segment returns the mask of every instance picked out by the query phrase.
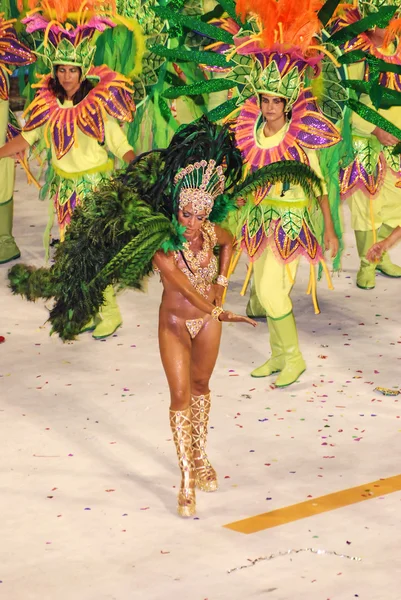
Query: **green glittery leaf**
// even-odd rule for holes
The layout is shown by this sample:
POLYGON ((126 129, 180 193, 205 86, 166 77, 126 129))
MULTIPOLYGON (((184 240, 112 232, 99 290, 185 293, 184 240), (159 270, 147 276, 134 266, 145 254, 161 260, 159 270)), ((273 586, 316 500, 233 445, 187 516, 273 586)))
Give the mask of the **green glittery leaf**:
POLYGON ((163 118, 166 122, 169 122, 171 118, 171 110, 169 106, 165 100, 160 96, 158 100, 159 109, 161 114, 163 118))
POLYGON ((263 212, 260 206, 252 206, 248 212, 247 221, 247 227, 249 235, 251 238, 255 236, 261 227, 263 223, 263 212))
POLYGON ((397 10, 397 6, 388 6, 380 9, 375 13, 339 30, 330 37, 328 41, 336 44, 337 45, 342 44, 356 37, 360 34, 375 27, 386 28, 397 10))
MULTIPOLYGON (((249 76, 251 75, 253 68, 254 61, 248 56, 242 55, 237 55, 233 60, 238 64, 230 71, 229 75, 230 79, 234 80, 239 84, 244 85, 248 84, 249 80, 249 76)), ((252 94, 252 90, 250 94, 252 94)))
POLYGON ((211 66, 218 66, 226 68, 234 67, 236 65, 232 61, 228 62, 224 56, 213 52, 201 51, 189 51, 181 48, 171 49, 166 48, 160 45, 155 45, 150 48, 156 55, 164 57, 174 62, 186 61, 187 62, 194 62, 198 64, 203 64, 211 66))
POLYGON ((342 116, 343 116, 343 112, 339 104, 328 95, 324 95, 319 101, 319 106, 323 113, 330 119, 335 122, 341 120, 342 116))
POLYGON ((368 96, 370 89, 370 83, 365 81, 359 80, 354 80, 348 79, 350 80, 346 80, 342 83, 343 87, 353 90, 359 94, 367 94, 368 96))
POLYGON ((327 0, 318 13, 318 17, 323 26, 324 26, 328 23, 335 11, 341 0, 327 0))
POLYGON ((170 25, 177 24, 198 32, 201 33, 214 40, 220 41, 229 45, 233 45, 233 36, 228 32, 219 27, 208 24, 195 17, 187 16, 174 12, 162 7, 156 7, 152 9, 159 17, 168 20, 170 25))
POLYGON ((237 107, 237 98, 232 98, 207 113, 208 119, 213 122, 217 122, 231 114, 237 107))
POLYGON ((359 62, 365 59, 366 54, 363 51, 359 50, 355 50, 342 55, 338 57, 338 61, 343 65, 351 64, 355 62, 359 62))
POLYGON ((365 105, 360 102, 350 98, 347 102, 347 104, 350 108, 364 119, 369 122, 376 125, 387 132, 390 133, 399 139, 401 139, 401 129, 396 126, 373 109, 365 105))
POLYGON ((353 147, 357 155, 360 162, 368 174, 372 175, 376 170, 381 150, 381 146, 379 141, 373 136, 368 137, 370 138, 363 138, 358 136, 354 136, 353 141, 353 147))
POLYGON ((236 5, 234 1, 232 0, 219 0, 219 4, 222 6, 224 10, 238 25, 243 26, 243 24, 240 20, 236 13, 236 5))
POLYGON ((272 206, 269 206, 264 208, 264 216, 263 214, 264 222, 264 228, 266 235, 268 235, 270 227, 272 221, 276 220, 279 218, 279 214, 276 209, 272 206))
POLYGON ((394 155, 401 154, 401 142, 399 142, 392 150, 392 154, 394 155))
POLYGON ((285 209, 284 211, 280 211, 281 215, 281 225, 284 231, 288 237, 293 240, 297 238, 301 230, 304 214, 304 209, 285 209))
POLYGON ((206 94, 226 90, 235 87, 235 81, 231 81, 226 79, 215 79, 207 81, 201 82, 190 85, 186 85, 168 88, 163 94, 163 97, 171 99, 180 97, 184 95, 191 96, 202 94, 206 94))
POLYGON ((391 147, 385 146, 383 149, 384 154, 388 165, 393 171, 398 172, 401 170, 400 159, 400 155, 398 154, 393 154, 395 147, 391 147))

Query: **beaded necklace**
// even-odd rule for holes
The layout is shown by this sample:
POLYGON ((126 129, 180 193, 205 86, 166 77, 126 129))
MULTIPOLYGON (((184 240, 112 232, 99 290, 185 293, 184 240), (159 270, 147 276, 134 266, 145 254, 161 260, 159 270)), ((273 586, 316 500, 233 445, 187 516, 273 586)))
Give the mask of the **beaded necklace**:
MULTIPOLYGON (((184 243, 182 253, 188 266, 179 267, 188 278, 195 289, 202 295, 207 298, 213 281, 217 275, 218 267, 217 258, 212 254, 209 263, 203 267, 202 264, 207 259, 210 252, 216 244, 216 236, 213 224, 206 220, 201 229, 203 240, 202 248, 196 255, 190 248, 190 244, 188 241, 184 243)), ((175 256, 177 262, 180 254, 176 251, 175 256)))

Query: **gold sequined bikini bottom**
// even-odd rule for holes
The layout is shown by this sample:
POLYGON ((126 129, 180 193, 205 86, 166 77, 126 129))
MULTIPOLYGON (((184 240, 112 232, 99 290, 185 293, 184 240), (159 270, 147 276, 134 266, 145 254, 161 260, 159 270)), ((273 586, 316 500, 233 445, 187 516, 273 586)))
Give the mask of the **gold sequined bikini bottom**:
POLYGON ((192 339, 194 339, 201 329, 205 320, 202 318, 197 318, 199 319, 187 320, 185 322, 186 326, 189 333, 192 339))

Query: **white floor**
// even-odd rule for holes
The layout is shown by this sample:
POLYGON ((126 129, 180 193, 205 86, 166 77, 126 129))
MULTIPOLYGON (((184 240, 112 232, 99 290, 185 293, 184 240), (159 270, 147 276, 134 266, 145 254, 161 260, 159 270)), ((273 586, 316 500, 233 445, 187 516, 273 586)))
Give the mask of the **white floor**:
MULTIPOLYGON (((161 287, 155 277, 150 283, 148 295, 128 291, 119 298, 125 324, 112 339, 96 343, 88 332, 69 345, 50 335, 44 302, 32 304, 12 295, 6 287, 7 264, 1 267, 0 333, 7 339, 0 347, 0 425, 1 447, 0 544, 0 598, 7 600, 235 600, 263 598, 267 600, 400 600, 401 592, 400 493, 395 493, 247 536, 221 527, 230 522, 400 473, 401 427, 401 396, 384 396, 374 391, 375 387, 399 388, 401 376, 401 281, 378 276, 376 290, 364 291, 355 288, 356 254, 349 228, 342 273, 334 278, 335 292, 328 291, 324 281, 319 284, 320 316, 314 316, 310 298, 304 294, 308 275, 306 264, 301 268, 293 296, 301 343, 309 367, 298 383, 283 391, 271 388, 272 379, 253 380, 248 373, 267 358, 268 344, 266 325, 262 321, 255 332, 244 325, 225 326, 220 356, 214 376, 209 454, 219 474, 221 487, 215 494, 198 494, 198 519, 182 520, 176 514, 176 494, 179 477, 168 421, 168 391, 158 354, 156 319, 161 287), (227 572, 260 557, 293 551, 301 551, 273 557, 244 570, 227 572)), ((48 209, 18 171, 14 228, 24 262, 39 265, 43 262, 42 237, 48 209)), ((227 305, 236 311, 245 311, 246 299, 239 296, 246 265, 243 259, 232 281, 227 305)), ((391 255, 401 262, 401 245, 391 255)))

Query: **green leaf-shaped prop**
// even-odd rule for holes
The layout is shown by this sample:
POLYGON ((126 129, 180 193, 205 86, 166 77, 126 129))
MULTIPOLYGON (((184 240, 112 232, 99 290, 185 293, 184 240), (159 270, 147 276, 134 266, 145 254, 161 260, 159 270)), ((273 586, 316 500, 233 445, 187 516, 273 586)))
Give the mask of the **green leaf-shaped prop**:
POLYGON ((286 209, 282 215, 281 220, 281 225, 284 231, 289 238, 293 240, 297 238, 301 230, 305 211, 302 209, 286 209))

